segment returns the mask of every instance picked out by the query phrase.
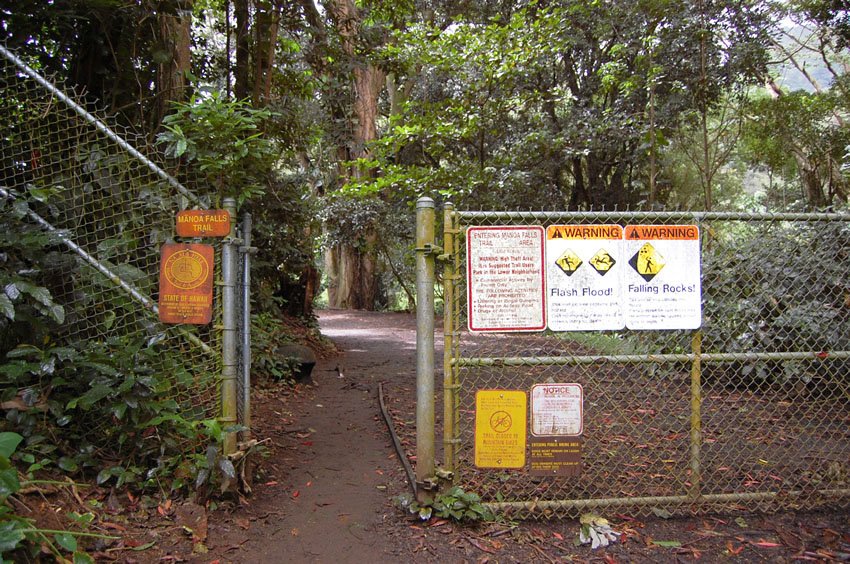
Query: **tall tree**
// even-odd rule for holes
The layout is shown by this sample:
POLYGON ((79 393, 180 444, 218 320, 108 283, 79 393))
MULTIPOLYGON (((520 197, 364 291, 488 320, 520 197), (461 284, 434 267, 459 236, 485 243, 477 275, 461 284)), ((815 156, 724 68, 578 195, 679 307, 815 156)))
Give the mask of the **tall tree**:
POLYGON ((701 107, 709 111, 729 88, 764 75, 768 14, 761 2, 725 2, 706 0, 700 10, 689 2, 674 0, 637 2, 563 2, 546 8, 536 4, 514 10, 509 17, 479 22, 458 22, 446 29, 415 27, 397 41, 393 51, 401 68, 416 69, 422 78, 406 110, 379 144, 383 177, 373 184, 407 186, 413 191, 450 193, 472 205, 571 207, 628 207, 649 199, 648 186, 660 172, 648 170, 648 161, 669 133, 678 127, 682 116, 701 107))
POLYGON ((186 100, 188 91, 188 75, 191 70, 191 36, 193 0, 163 0, 156 7, 157 34, 155 38, 154 59, 158 63, 157 74, 157 102, 151 117, 152 129, 156 129, 163 119, 172 109, 172 104, 186 100))

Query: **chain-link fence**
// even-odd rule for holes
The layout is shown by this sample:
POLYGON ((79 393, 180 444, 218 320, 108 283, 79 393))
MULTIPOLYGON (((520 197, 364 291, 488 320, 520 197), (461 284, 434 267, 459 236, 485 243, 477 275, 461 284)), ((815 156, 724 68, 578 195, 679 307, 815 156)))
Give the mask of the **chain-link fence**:
MULTIPOLYGON (((69 343, 109 343, 120 346, 123 338, 157 348, 149 367, 162 381, 156 392, 177 402, 179 414, 190 420, 213 419, 220 416, 220 384, 222 376, 222 300, 221 265, 216 266, 213 323, 206 325, 164 325, 158 321, 157 305, 161 244, 175 241, 175 213, 181 209, 210 206, 195 194, 204 192, 203 186, 184 180, 178 181, 135 148, 147 146, 143 138, 124 128, 97 118, 84 108, 82 98, 62 92, 4 48, 0 52, 0 174, 0 186, 4 198, 16 198, 22 220, 38 224, 56 240, 55 271, 46 277, 57 282, 49 288, 53 300, 64 308, 60 339, 69 343)), ((223 243, 215 244, 218 258, 223 243)))
MULTIPOLYGON (((837 214, 620 213, 508 213, 446 211, 444 265, 446 337, 443 465, 454 473, 454 483, 477 493, 495 508, 515 516, 567 516, 592 508, 613 508, 641 514, 740 509, 759 510, 844 505, 850 500, 850 237, 850 216, 837 214), (542 226, 547 276, 568 281, 570 251, 552 243, 553 225, 692 225, 699 228, 696 275, 701 287, 701 319, 692 330, 609 330, 510 332, 470 331, 469 299, 479 300, 467 284, 483 263, 468 264, 467 239, 470 227, 542 226), (541 445, 534 437, 535 418, 546 412, 534 413, 532 391, 540 384, 557 384, 551 388, 583 392, 583 403, 553 403, 572 413, 574 429, 541 445), (497 461, 482 459, 488 422, 496 439, 512 418, 521 429, 520 447, 495 447, 497 461), (521 392, 526 402, 511 406, 504 393, 521 392), (475 420, 481 409, 494 411, 491 421, 475 420)), ((560 315, 549 303, 548 326, 576 318, 599 319, 608 306, 602 298, 560 315)), ((655 299, 650 293, 663 277, 633 285, 632 291, 647 293, 646 304, 655 299)), ((502 257, 522 281, 526 258, 502 257)), ((628 256, 618 256, 619 268, 639 268, 628 256)), ((523 298, 504 287, 501 292, 507 301, 523 298)), ((559 289, 561 302, 570 302, 572 289, 559 289)), ((545 296, 554 302, 552 287, 561 283, 549 280, 545 296)))

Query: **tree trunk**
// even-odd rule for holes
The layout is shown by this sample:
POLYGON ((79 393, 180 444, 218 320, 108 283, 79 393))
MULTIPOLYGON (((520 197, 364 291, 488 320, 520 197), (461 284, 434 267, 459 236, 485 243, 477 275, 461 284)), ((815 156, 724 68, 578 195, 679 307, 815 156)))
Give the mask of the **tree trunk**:
POLYGON ((328 280, 328 306, 335 309, 356 309, 375 310, 379 296, 378 290, 376 237, 374 230, 370 230, 365 239, 365 244, 362 248, 349 244, 335 245, 326 252, 325 259, 325 267, 328 280))
POLYGON ((169 113, 172 102, 185 100, 188 85, 187 74, 191 68, 191 29, 193 0, 181 0, 173 11, 157 11, 157 28, 161 59, 157 71, 157 102, 153 117, 153 127, 157 128, 163 117, 169 113))
POLYGON ((236 59, 234 77, 234 92, 237 100, 244 100, 248 98, 251 91, 249 87, 250 51, 249 6, 249 0, 234 0, 234 8, 236 23, 236 59))
POLYGON ((279 29, 282 8, 280 0, 275 1, 274 4, 266 0, 256 2, 256 14, 254 52, 254 72, 253 105, 259 107, 266 105, 270 97, 276 40, 279 29))
MULTIPOLYGON (((369 158, 368 144, 377 139, 378 99, 386 77, 385 73, 358 54, 355 47, 360 25, 360 15, 353 0, 331 0, 327 4, 342 42, 343 50, 350 60, 353 69, 351 85, 353 89, 352 114, 349 123, 351 142, 348 147, 338 147, 338 154, 346 153, 350 159, 369 158)), ((359 238, 364 244, 356 246, 351 243, 340 243, 328 249, 325 263, 329 280, 329 306, 333 308, 376 309, 379 296, 379 277, 377 247, 375 243, 378 237, 374 227, 368 226, 361 231, 359 238)), ((367 178, 374 175, 375 171, 357 166, 341 167, 341 176, 346 179, 367 178)))

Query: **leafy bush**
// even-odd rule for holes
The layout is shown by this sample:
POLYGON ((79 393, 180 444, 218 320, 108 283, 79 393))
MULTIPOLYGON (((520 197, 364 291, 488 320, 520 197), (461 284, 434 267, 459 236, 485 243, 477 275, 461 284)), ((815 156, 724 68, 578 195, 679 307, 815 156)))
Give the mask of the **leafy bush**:
MULTIPOLYGON (((850 228, 845 222, 818 224, 773 224, 767 229, 754 230, 745 228, 715 234, 715 239, 709 241, 703 256, 704 338, 703 347, 706 352, 759 352, 792 351, 813 352, 850 349, 850 309, 848 299, 850 292, 846 274, 850 269, 850 228)), ((809 362, 750 362, 736 367, 739 376, 752 382, 793 383, 801 379, 807 381, 815 375, 809 362)), ((820 368, 834 374, 847 374, 834 362, 820 368)))
POLYGON ((291 380, 297 367, 275 353, 277 347, 286 342, 294 342, 294 337, 289 334, 284 324, 279 318, 267 313, 252 314, 252 370, 256 377, 272 381, 291 380))
MULTIPOLYGON (((45 548, 59 561, 66 562, 62 552, 72 553, 73 562, 82 564, 95 562, 92 558, 79 547, 77 538, 81 536, 108 538, 104 536, 85 532, 64 530, 47 530, 38 528, 32 520, 16 514, 7 502, 9 497, 19 492, 26 482, 21 483, 17 471, 10 460, 24 437, 11 432, 0 432, 0 561, 4 555, 29 550, 32 559, 45 548)), ((81 515, 73 513, 68 515, 71 520, 78 525, 84 527, 90 523, 95 516, 91 513, 81 515)))
POLYGON ((65 320, 65 312, 62 306, 54 302, 53 297, 47 286, 60 283, 62 275, 57 267, 61 262, 51 247, 55 242, 52 236, 35 226, 22 221, 28 209, 26 201, 0 198, 0 271, 0 356, 21 343, 42 341, 65 320))
MULTIPOLYGON (((186 442, 197 442, 198 431, 190 419, 191 412, 173 398, 162 368, 163 356, 156 346, 147 346, 125 337, 103 342, 88 341, 75 347, 39 347, 23 345, 7 353, 7 362, 0 366, 0 382, 4 384, 3 401, 12 402, 4 423, 26 438, 22 461, 41 466, 54 463, 67 472, 75 472, 84 468, 100 469, 98 481, 102 483, 114 477, 118 484, 156 485, 165 464, 176 465, 186 442)), ((185 368, 175 364, 166 372, 173 375, 187 374, 185 368)))
POLYGON ((396 500, 402 508, 424 520, 428 520, 433 516, 440 518, 471 522, 495 520, 495 516, 489 508, 481 503, 481 499, 478 494, 464 491, 460 486, 453 486, 446 491, 437 495, 431 504, 420 504, 408 495, 401 496, 396 500))
POLYGON ((264 136, 262 124, 273 115, 269 110, 252 108, 246 101, 227 101, 222 94, 214 92, 202 97, 194 96, 188 102, 175 104, 176 111, 163 119, 164 132, 158 134, 158 140, 165 145, 166 154, 171 157, 182 158, 195 164, 210 185, 215 188, 218 201, 225 196, 235 196, 240 203, 265 192, 266 179, 277 157, 275 146, 264 136))

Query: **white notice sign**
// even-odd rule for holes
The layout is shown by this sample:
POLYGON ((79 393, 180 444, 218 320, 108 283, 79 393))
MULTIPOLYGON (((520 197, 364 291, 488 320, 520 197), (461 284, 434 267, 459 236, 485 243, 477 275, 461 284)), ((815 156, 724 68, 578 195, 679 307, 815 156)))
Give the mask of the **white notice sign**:
POLYGON ((533 436, 577 436, 583 433, 583 390, 581 385, 576 383, 551 383, 549 384, 537 384, 532 387, 531 398, 531 431, 533 436))
POLYGON ((544 248, 543 244, 544 232, 542 226, 502 226, 498 227, 470 227, 467 231, 468 326, 470 331, 479 332, 539 331, 545 329, 544 278, 544 248))
POLYGON ((631 225, 625 227, 624 257, 628 262, 624 277, 626 296, 626 325, 631 330, 652 329, 698 329, 701 325, 701 295, 700 244, 698 227, 693 225, 631 225))
POLYGON ((546 294, 548 327, 554 331, 622 330, 626 324, 621 301, 623 297, 621 274, 626 264, 621 252, 622 246, 623 228, 618 225, 555 225, 547 227, 546 238, 546 271, 547 285, 546 294))

